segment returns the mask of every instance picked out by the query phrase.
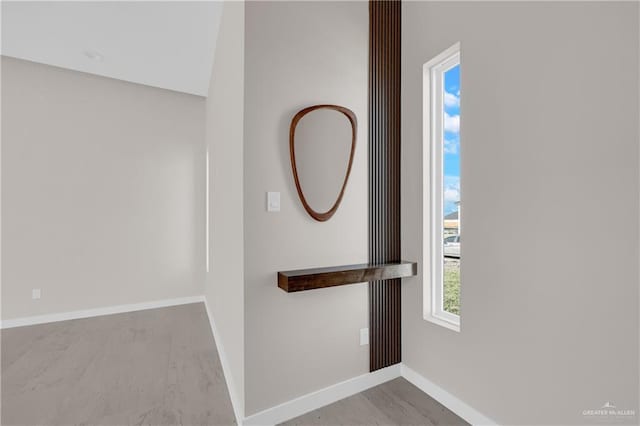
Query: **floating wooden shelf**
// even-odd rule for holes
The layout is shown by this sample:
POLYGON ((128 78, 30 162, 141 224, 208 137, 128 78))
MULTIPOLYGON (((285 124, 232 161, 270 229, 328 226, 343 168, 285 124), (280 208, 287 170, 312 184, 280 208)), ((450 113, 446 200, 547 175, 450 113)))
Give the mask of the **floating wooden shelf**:
POLYGON ((286 292, 294 292, 336 286, 372 281, 400 278, 417 275, 417 262, 402 262, 379 264, 360 264, 309 269, 278 272, 278 286, 286 292))

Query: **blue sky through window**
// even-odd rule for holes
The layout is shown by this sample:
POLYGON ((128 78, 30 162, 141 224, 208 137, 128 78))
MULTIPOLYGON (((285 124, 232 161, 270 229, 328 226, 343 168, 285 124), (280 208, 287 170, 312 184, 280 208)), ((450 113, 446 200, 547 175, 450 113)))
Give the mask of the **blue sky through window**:
POLYGON ((444 190, 443 194, 444 200, 444 214, 446 215, 457 210, 456 202, 460 201, 460 66, 458 64, 444 73, 444 139, 443 160, 444 190))

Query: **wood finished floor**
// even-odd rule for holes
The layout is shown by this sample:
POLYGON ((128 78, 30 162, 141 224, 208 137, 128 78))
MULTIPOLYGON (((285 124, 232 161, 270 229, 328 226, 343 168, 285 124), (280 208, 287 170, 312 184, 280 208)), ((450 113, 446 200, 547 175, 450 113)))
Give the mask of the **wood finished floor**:
POLYGON ((199 303, 172 307, 1 330, 2 425, 70 425, 87 424, 118 425, 170 425, 179 424, 202 425, 232 425, 236 422, 204 305, 199 303))
POLYGON ((288 426, 304 426, 311 425, 334 426, 343 425, 347 426, 364 425, 468 425, 466 422, 403 378, 398 378, 388 382, 298 417, 282 424, 288 426))
MULTIPOLYGON (((1 425, 234 425, 235 420, 224 377, 203 303, 1 330, 1 425)), ((404 379, 399 378, 288 421, 283 425, 467 425, 464 421, 404 379)))

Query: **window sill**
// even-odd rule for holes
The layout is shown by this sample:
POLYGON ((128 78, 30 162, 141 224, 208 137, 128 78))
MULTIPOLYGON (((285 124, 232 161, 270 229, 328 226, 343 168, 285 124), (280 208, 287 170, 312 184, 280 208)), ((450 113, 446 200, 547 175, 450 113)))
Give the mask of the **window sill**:
POLYGON ((430 313, 424 314, 424 320, 428 321, 456 332, 460 332, 460 323, 455 323, 445 319, 436 316, 430 313))

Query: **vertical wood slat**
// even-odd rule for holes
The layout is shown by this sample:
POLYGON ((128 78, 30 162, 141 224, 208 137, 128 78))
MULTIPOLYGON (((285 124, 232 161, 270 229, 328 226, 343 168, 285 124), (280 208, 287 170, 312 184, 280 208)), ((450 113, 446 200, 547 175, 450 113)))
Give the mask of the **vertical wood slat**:
MULTIPOLYGON (((369 52, 369 257, 370 264, 400 261, 400 74, 401 1, 380 1, 372 0, 369 4, 370 23, 369 52)), ((370 340, 370 372, 401 362, 401 294, 400 279, 369 282, 370 340)))

